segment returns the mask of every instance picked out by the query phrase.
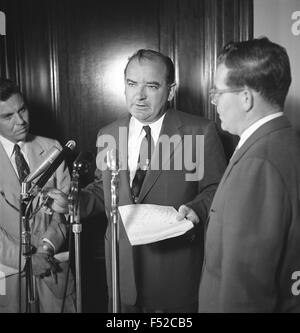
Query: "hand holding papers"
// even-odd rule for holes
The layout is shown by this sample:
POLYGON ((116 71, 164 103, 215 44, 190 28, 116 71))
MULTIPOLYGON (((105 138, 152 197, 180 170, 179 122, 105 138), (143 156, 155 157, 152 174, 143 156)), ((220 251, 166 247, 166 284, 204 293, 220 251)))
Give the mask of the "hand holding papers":
POLYGON ((178 236, 193 228, 193 223, 185 219, 180 221, 176 220, 176 216, 177 212, 175 208, 170 206, 164 206, 148 204, 135 204, 131 205, 119 206, 120 214, 131 245, 139 245, 151 243, 178 236))

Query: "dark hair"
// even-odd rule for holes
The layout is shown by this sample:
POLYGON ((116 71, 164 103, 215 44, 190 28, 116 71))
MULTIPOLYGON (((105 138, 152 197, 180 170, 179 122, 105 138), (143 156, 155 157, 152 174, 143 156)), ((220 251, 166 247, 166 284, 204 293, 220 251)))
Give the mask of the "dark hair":
POLYGON ((17 94, 21 94, 21 92, 18 86, 11 80, 5 78, 1 78, 0 76, 0 99, 1 101, 5 101, 9 99, 12 95, 17 94))
POLYGON ((291 82, 291 75, 289 58, 286 51, 283 47, 272 42, 268 38, 265 37, 241 42, 232 42, 227 44, 218 58, 218 64, 224 64, 229 70, 226 84, 231 87, 237 88, 246 86, 258 92, 270 103, 279 106, 283 108, 284 104, 291 82))
POLYGON ((175 79, 175 70, 173 62, 168 56, 166 56, 159 52, 153 50, 147 49, 140 49, 130 57, 124 71, 125 76, 126 74, 127 68, 129 64, 132 60, 137 59, 139 62, 144 59, 155 61, 159 60, 160 61, 165 65, 167 71, 166 80, 167 84, 171 84, 174 83, 175 79))

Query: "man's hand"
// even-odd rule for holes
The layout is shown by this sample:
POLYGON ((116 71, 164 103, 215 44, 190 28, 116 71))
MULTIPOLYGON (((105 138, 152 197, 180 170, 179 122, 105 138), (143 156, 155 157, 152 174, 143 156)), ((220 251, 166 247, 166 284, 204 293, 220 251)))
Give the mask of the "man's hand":
POLYGON ((59 269, 58 263, 56 262, 54 258, 45 253, 38 252, 34 254, 33 254, 31 258, 32 260, 32 268, 34 276, 38 276, 42 277, 50 275, 50 272, 55 273, 60 270, 59 269))
POLYGON ((50 208, 57 213, 66 214, 69 212, 68 209, 68 196, 63 192, 55 188, 50 188, 52 189, 47 189, 47 196, 54 200, 53 201, 50 208))
POLYGON ((195 225, 199 223, 199 218, 193 209, 185 205, 181 205, 178 210, 178 212, 176 218, 178 220, 182 220, 185 218, 192 222, 195 225))

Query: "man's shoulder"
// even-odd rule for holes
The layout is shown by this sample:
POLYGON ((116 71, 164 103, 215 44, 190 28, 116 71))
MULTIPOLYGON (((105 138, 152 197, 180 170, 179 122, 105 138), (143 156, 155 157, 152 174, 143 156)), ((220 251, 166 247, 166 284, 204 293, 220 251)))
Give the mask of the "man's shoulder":
POLYGON ((35 135, 31 135, 31 133, 28 137, 27 142, 32 144, 36 144, 40 146, 45 149, 52 148, 50 147, 56 146, 60 148, 61 147, 60 143, 56 140, 51 138, 35 135))
POLYGON ((108 134, 112 134, 113 135, 117 133, 120 127, 122 127, 126 128, 127 126, 128 128, 130 116, 129 114, 125 114, 127 115, 121 117, 110 123, 104 126, 99 130, 98 135, 108 134))
POLYGON ((212 123, 212 121, 203 117, 199 115, 185 112, 178 110, 173 109, 168 111, 170 116, 177 117, 184 123, 185 123, 198 126, 200 125, 205 127, 212 123))
POLYGON ((191 127, 203 128, 203 129, 213 124, 213 121, 207 119, 202 116, 185 112, 183 112, 179 110, 172 109, 168 111, 168 118, 165 119, 167 120, 173 118, 177 118, 183 125, 191 127))

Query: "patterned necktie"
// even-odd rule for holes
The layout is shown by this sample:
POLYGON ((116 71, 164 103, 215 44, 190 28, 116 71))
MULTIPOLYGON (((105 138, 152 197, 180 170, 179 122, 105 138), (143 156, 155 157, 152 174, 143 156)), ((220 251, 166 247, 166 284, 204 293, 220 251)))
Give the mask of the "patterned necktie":
POLYGON ((14 148, 15 160, 18 173, 20 182, 22 183, 25 178, 29 175, 30 171, 29 167, 20 149, 19 145, 15 144, 14 148))
POLYGON ((150 126, 144 126, 143 129, 144 130, 146 134, 141 143, 138 162, 138 165, 134 179, 133 179, 131 191, 132 191, 132 196, 135 203, 139 200, 138 199, 140 192, 146 173, 150 166, 151 157, 153 152, 154 147, 154 143, 153 139, 151 135, 151 130, 150 126))

